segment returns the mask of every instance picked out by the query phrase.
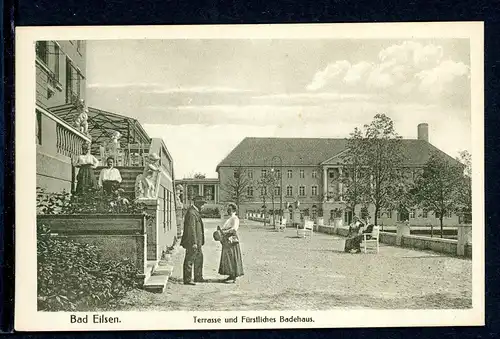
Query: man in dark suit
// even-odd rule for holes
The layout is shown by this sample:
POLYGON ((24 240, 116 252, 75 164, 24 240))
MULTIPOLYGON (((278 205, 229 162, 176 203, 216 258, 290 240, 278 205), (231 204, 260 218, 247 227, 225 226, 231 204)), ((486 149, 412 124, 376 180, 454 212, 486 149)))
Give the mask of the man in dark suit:
POLYGON ((185 248, 186 252, 183 267, 183 281, 185 285, 195 285, 195 282, 204 282, 203 275, 203 258, 202 247, 205 243, 204 234, 204 225, 200 213, 202 206, 207 202, 200 196, 198 196, 193 199, 193 205, 188 208, 184 217, 184 229, 180 245, 185 248), (194 265, 194 282, 192 281, 193 269, 194 265))

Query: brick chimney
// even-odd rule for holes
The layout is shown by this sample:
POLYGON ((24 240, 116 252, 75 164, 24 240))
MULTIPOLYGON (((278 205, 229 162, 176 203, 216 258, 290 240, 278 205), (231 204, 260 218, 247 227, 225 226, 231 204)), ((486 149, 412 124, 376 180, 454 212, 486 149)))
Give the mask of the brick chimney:
POLYGON ((423 140, 427 142, 429 142, 429 138, 428 125, 427 123, 420 123, 418 126, 418 140, 423 140))

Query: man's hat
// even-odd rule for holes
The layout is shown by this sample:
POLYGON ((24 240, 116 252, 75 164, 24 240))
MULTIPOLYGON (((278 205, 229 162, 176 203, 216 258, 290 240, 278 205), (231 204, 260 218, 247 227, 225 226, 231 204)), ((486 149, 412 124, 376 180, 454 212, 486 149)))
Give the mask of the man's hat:
POLYGON ((194 202, 198 202, 207 203, 207 202, 203 196, 198 196, 200 195, 196 196, 191 200, 194 202))

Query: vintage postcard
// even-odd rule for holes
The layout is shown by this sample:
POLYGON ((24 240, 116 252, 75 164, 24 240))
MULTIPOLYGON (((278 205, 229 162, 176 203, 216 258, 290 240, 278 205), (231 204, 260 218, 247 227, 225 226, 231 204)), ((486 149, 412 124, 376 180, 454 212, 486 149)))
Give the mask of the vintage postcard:
POLYGON ((16 29, 16 329, 36 331, 314 328, 484 325, 483 23, 478 22, 438 23, 115 27, 24 27, 16 29))

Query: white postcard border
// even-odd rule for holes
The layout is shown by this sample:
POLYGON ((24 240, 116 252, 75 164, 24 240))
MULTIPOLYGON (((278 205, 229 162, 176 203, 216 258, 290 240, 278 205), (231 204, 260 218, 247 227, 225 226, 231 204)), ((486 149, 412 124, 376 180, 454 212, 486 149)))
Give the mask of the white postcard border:
POLYGON ((286 328, 398 327, 403 326, 447 326, 484 325, 484 223, 484 61, 483 22, 438 23, 425 23, 270 25, 158 26, 56 27, 22 27, 16 29, 16 173, 16 276, 15 330, 37 331, 136 330, 223 329, 286 328), (93 40, 116 39, 229 39, 302 39, 307 38, 322 39, 356 39, 465 38, 470 39, 471 53, 471 105, 473 149, 473 223, 481 227, 473 227, 473 270, 472 309, 462 310, 394 310, 338 309, 326 311, 253 311, 207 312, 108 312, 102 314, 120 317, 121 324, 70 324, 68 312, 37 312, 36 301, 36 278, 37 268, 36 257, 36 161, 35 126, 33 116, 35 109, 35 60, 34 45, 36 40, 93 40), (274 323, 198 324, 193 322, 193 316, 215 318, 268 316, 272 317, 289 316, 314 317, 315 323, 279 322, 274 323))

